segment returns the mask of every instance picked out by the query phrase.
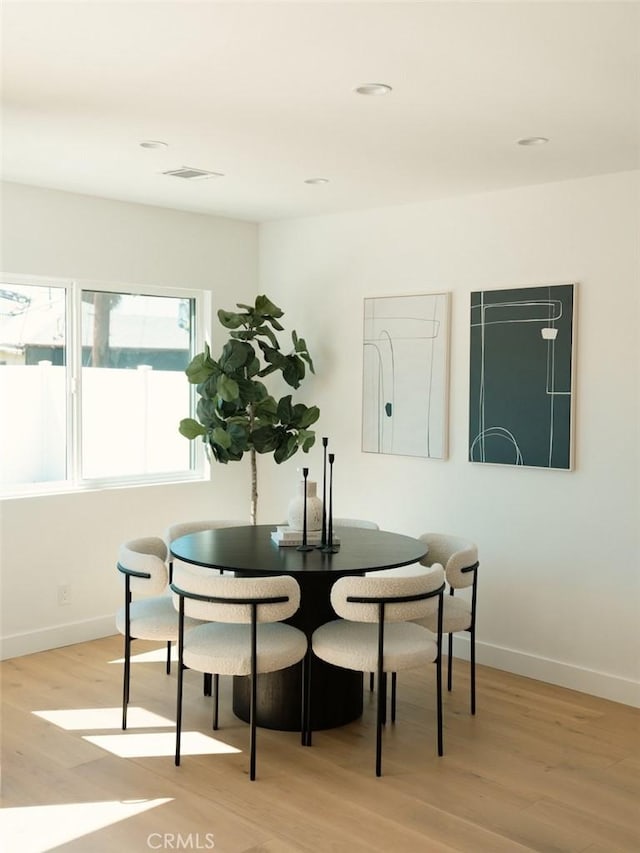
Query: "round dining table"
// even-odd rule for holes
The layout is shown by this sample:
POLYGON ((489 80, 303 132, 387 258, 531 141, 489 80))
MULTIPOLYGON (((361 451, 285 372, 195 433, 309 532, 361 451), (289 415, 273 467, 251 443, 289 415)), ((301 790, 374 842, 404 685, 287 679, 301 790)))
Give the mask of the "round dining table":
MULTIPOLYGON (((287 621, 304 631, 309 640, 317 627, 337 617, 330 603, 330 589, 337 578, 414 564, 427 555, 428 546, 419 539, 387 531, 352 527, 335 527, 333 553, 316 546, 305 552, 294 546, 281 546, 271 538, 277 526, 264 524, 207 530, 182 536, 171 543, 171 553, 174 559, 215 570, 233 571, 237 576, 262 576, 285 574, 295 577, 301 588, 300 609, 287 621)), ((363 703, 363 674, 336 667, 314 658, 312 686, 313 730, 336 727, 353 721, 361 715, 363 703)), ((267 728, 292 731, 300 730, 302 683, 302 668, 299 664, 286 670, 258 675, 256 718, 258 725, 267 728)), ((249 678, 235 676, 233 690, 233 711, 243 721, 249 718, 249 678)))

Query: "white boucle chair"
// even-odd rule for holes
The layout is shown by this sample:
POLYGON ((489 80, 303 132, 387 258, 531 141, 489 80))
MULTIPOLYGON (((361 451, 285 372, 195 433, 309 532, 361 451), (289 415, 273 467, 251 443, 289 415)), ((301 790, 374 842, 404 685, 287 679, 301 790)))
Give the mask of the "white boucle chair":
MULTIPOLYGON (((203 531, 231 527, 246 526, 247 522, 239 520, 229 520, 208 519, 182 522, 175 522, 169 525, 165 531, 164 538, 169 554, 169 562, 170 580, 171 582, 174 559, 170 552, 171 545, 174 540, 186 535, 203 531)), ((203 572, 210 572, 210 569, 204 569, 203 572)))
MULTIPOLYGON (((174 559, 170 551, 172 542, 181 537, 193 533, 230 527, 246 526, 247 521, 235 520, 206 519, 182 522, 175 522, 169 525, 165 531, 164 538, 169 555, 169 583, 173 576, 174 559)), ((217 703, 218 683, 218 675, 214 676, 212 689, 212 675, 205 672, 203 683, 203 692, 205 696, 211 696, 213 691, 217 703)), ((193 566, 193 571, 207 575, 213 570, 203 567, 193 566)), ((220 574, 234 575, 234 572, 226 572, 220 568, 220 574)))
MULTIPOLYGON (((366 576, 344 577, 335 582, 331 592, 331 604, 339 618, 323 625, 312 634, 312 652, 319 658, 333 665, 363 672, 378 672, 378 696, 376 722, 376 776, 381 776, 382 752, 382 729, 386 699, 386 673, 420 666, 427 662, 436 663, 437 699, 437 734, 438 754, 443 755, 441 660, 442 625, 436 625, 436 635, 414 621, 432 614, 440 624, 444 587, 444 573, 441 566, 433 566, 431 571, 412 577, 384 577, 366 576)), ((307 702, 307 745, 311 745, 311 710, 309 703, 313 668, 311 664, 307 702)))
MULTIPOLYGON (((444 596, 443 617, 443 633, 448 634, 447 688, 451 692, 452 685, 453 633, 467 631, 470 635, 470 703, 472 716, 476 711, 476 658, 475 639, 478 561, 478 550, 474 543, 461 537, 439 533, 427 533, 417 537, 428 545, 428 553, 420 563, 424 566, 429 567, 436 563, 444 565, 446 581, 449 587, 449 595, 444 596), (453 596, 456 590, 471 587, 471 600, 453 596)), ((433 615, 428 615, 419 622, 431 630, 435 630, 435 620, 433 615)))
MULTIPOLYGON (((134 638, 167 642, 166 673, 170 674, 171 643, 178 639, 178 620, 171 598, 167 595, 168 583, 167 550, 165 542, 156 536, 129 540, 119 547, 117 569, 124 576, 125 588, 125 605, 116 613, 116 628, 124 637, 124 660, 122 722, 122 730, 126 729, 130 687, 131 643, 134 638), (132 600, 134 594, 146 596, 136 601, 132 600)), ((189 627, 196 624, 189 619, 189 627)))
MULTIPOLYGON (((378 524, 368 520, 348 518, 337 518, 333 520, 333 527, 354 527, 358 528, 379 530, 380 529, 378 524)), ((370 690, 374 690, 374 674, 370 672, 370 690)))
MULTIPOLYGON (((477 546, 473 542, 458 536, 439 533, 427 533, 417 537, 428 545, 428 553, 418 564, 387 570, 375 574, 388 576, 413 575, 420 574, 436 563, 444 565, 446 580, 449 586, 449 595, 444 597, 443 616, 443 633, 448 635, 447 684, 448 692, 452 689, 453 632, 469 631, 470 635, 470 702, 472 715, 476 713, 476 660, 475 639, 478 556, 477 546), (454 597, 455 590, 471 586, 471 600, 454 597)), ((391 687, 391 721, 395 721, 396 683, 396 674, 393 672, 391 687)), ((431 616, 420 620, 420 624, 435 631, 435 619, 431 616)), ((373 675, 369 686, 373 691, 373 675)))
MULTIPOLYGON (((171 587, 174 593, 174 605, 178 608, 179 618, 176 741, 175 764, 180 766, 180 743, 182 723, 183 670, 191 669, 205 673, 250 676, 250 779, 255 780, 256 752, 256 674, 287 668, 300 662, 307 656, 308 645, 305 633, 290 625, 281 623, 299 610, 300 590, 297 581, 289 576, 272 576, 256 578, 241 578, 212 574, 208 577, 193 571, 191 566, 177 562, 171 587), (183 624, 188 617, 208 621, 189 631, 183 630, 183 624)), ((306 707, 303 695, 301 733, 306 730, 306 707)), ((214 729, 217 729, 217 693, 214 714, 214 729)))

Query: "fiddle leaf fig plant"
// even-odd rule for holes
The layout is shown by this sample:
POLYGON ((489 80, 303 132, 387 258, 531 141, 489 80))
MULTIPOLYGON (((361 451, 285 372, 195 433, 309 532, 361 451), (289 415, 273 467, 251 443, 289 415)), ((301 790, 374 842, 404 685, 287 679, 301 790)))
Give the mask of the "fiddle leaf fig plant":
POLYGON ((285 331, 279 320, 285 313, 265 296, 257 296, 254 306, 237 303, 238 312, 218 310, 218 318, 223 327, 231 331, 217 361, 212 356, 208 346, 193 358, 185 371, 189 381, 197 386, 198 400, 195 419, 187 417, 180 422, 179 432, 190 440, 201 438, 210 457, 221 463, 240 460, 248 451, 251 461, 251 523, 256 524, 258 492, 256 454, 272 454, 277 464, 284 462, 301 449, 307 453, 315 441, 315 432, 309 428, 319 419, 319 407, 293 403, 291 393, 276 400, 261 380, 278 371, 287 385, 297 390, 305 377, 307 366, 313 374, 314 366, 305 341, 293 331, 291 335, 292 346, 286 353, 282 350, 276 333, 285 331))

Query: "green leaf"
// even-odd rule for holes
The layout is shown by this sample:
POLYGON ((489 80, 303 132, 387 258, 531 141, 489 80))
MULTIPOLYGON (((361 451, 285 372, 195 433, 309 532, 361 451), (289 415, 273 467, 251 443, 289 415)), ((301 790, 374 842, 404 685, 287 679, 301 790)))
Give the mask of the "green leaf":
POLYGON ((316 439, 315 431, 300 430, 299 435, 299 439, 302 439, 302 448, 303 452, 307 453, 314 444, 316 439))
POLYGON ((292 395, 288 395, 281 398, 277 405, 277 414, 280 422, 285 425, 290 425, 294 416, 294 410, 291 403, 292 399, 292 395))
POLYGON ((216 365, 216 369, 205 381, 198 384, 196 390, 200 396, 209 399, 215 398, 217 395, 217 379, 221 372, 216 365))
POLYGON ((206 428, 190 417, 180 420, 179 429, 180 434, 191 440, 199 436, 204 436, 207 432, 206 428))
POLYGON ((267 320, 271 325, 272 327, 278 331, 283 331, 284 327, 275 319, 271 317, 268 317, 267 320))
POLYGON ((227 311, 220 309, 217 313, 219 322, 226 328, 233 329, 239 328, 244 322, 244 318, 240 315, 236 313, 227 311))
POLYGON ((299 426, 301 429, 305 429, 318 420, 320 415, 320 409, 316 406, 312 406, 310 407, 306 407, 306 410, 299 420, 299 426))
POLYGON ((253 430, 251 434, 251 440, 255 450, 259 453, 270 453, 274 451, 278 448, 280 437, 279 430, 272 426, 266 425, 253 430))
POLYGON ((229 460, 228 453, 224 449, 217 445, 210 442, 208 443, 211 453, 216 461, 222 464, 226 464, 229 460))
POLYGON ((307 362, 312 373, 316 374, 315 373, 313 362, 310 355, 306 352, 302 352, 299 354, 302 359, 307 362))
POLYGON ((218 425, 222 422, 217 410, 217 398, 201 398, 198 402, 196 409, 197 420, 207 428, 218 425))
POLYGON ((286 364, 282 372, 284 381, 293 388, 298 388, 305 374, 305 366, 301 359, 295 355, 290 355, 286 357, 286 364))
POLYGON ((269 423, 277 423, 278 419, 277 408, 277 404, 274 398, 270 396, 267 396, 256 404, 254 408, 254 414, 257 419, 261 421, 266 421, 269 423))
POLYGON ((218 427, 214 429, 211 435, 211 441, 215 442, 218 445, 227 450, 231 445, 231 439, 228 433, 223 427, 218 427))
POLYGON ((216 396, 216 402, 217 410, 219 417, 222 421, 227 421, 229 417, 239 415, 246 416, 245 411, 245 407, 240 400, 236 400, 229 402, 224 401, 221 396, 216 396))
POLYGON ((295 332, 292 332, 292 337, 295 352, 308 364, 312 373, 315 373, 313 363, 307 347, 306 341, 302 338, 298 338, 295 332))
POLYGON ((255 312, 270 318, 279 318, 283 316, 284 312, 264 295, 261 295, 256 298, 255 305, 255 312))
POLYGON ((225 373, 230 373, 237 370, 243 366, 249 361, 255 357, 255 353, 253 347, 248 343, 237 340, 229 340, 223 347, 222 354, 219 360, 219 365, 225 373))
POLYGON ((281 441, 274 453, 274 460, 279 464, 285 461, 294 455, 298 446, 296 434, 287 434, 281 441))
POLYGON ((279 344, 277 339, 272 330, 267 325, 263 324, 255 328, 255 335, 263 335, 267 337, 275 349, 279 349, 279 344))
POLYGON ((236 381, 239 389, 238 394, 239 399, 245 406, 251 403, 255 403, 263 399, 267 392, 263 383, 250 379, 238 378, 236 381))
POLYGON ((278 368, 274 365, 270 365, 260 370, 258 375, 263 378, 278 370, 278 368))
POLYGON ((223 374, 218 377, 217 384, 217 392, 224 402, 232 402, 236 401, 239 395, 239 390, 237 382, 224 374, 223 374))
POLYGON ((251 340, 255 338, 255 332, 251 329, 247 329, 240 331, 233 331, 229 334, 231 338, 240 340, 247 341, 251 340))
POLYGON ((258 374, 261 368, 260 360, 254 355, 253 359, 247 363, 246 368, 246 374, 248 378, 250 378, 258 374))
POLYGON ((190 383, 197 384, 202 382, 209 378, 216 369, 217 365, 210 357, 208 346, 205 346, 205 351, 196 355, 191 361, 185 370, 187 376, 190 383))
POLYGON ((235 452, 242 452, 249 449, 249 427, 246 421, 243 423, 237 423, 239 422, 230 423, 228 427, 228 433, 231 439, 231 449, 235 452))
MULTIPOLYGON (((262 351, 265 360, 279 370, 283 370, 286 366, 288 358, 276 349, 271 347, 262 341, 257 341, 262 351)), ((261 370, 260 375, 265 375, 261 370)))

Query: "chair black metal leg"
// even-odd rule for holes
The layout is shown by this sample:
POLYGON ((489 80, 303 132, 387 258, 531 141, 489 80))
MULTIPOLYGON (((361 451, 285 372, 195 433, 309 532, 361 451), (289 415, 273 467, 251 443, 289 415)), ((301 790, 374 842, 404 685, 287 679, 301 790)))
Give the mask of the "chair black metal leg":
POLYGON ((127 634, 125 634, 124 645, 124 661, 123 684, 122 722, 122 729, 126 731, 127 725, 127 708, 129 700, 130 672, 131 642, 131 637, 127 634))
POLYGON ((203 696, 212 696, 212 675, 209 673, 204 673, 203 678, 203 696))
POLYGON ((302 685, 301 708, 302 713, 301 724, 301 746, 311 746, 310 698, 311 662, 311 650, 309 647, 302 662, 302 685))
POLYGON ((302 670, 301 705, 301 719, 300 723, 301 743, 302 746, 307 746, 307 740, 308 725, 307 718, 307 687, 309 649, 302 661, 302 670))
POLYGON ((452 689, 452 671, 453 649, 453 634, 449 632, 448 637, 448 649, 447 672, 447 690, 450 692, 452 689))
POLYGON ((397 673, 393 671, 391 678, 391 723, 395 723, 396 717, 396 704, 397 682, 397 673))
POLYGON ((251 688, 250 692, 251 696, 250 703, 250 781, 255 780, 256 774, 256 719, 255 715, 257 694, 257 679, 256 675, 251 675, 251 688))
POLYGON ((175 766, 180 766, 180 752, 181 732, 182 710, 182 703, 183 681, 184 667, 181 660, 178 665, 177 692, 176 730, 175 766))
POLYGON ((376 777, 382 776, 382 734, 383 722, 386 710, 386 674, 380 670, 378 676, 378 691, 376 721, 376 777))
POLYGON ((369 675, 369 688, 370 692, 373 692, 374 688, 374 674, 372 671, 369 675))
POLYGON ((475 716, 476 710, 476 694, 475 683, 476 679, 475 632, 475 627, 470 630, 471 637, 470 660, 470 670, 471 692, 471 714, 475 716))
POLYGON ((442 703, 442 667, 441 654, 438 654, 436 662, 437 694, 437 735, 438 755, 443 756, 443 726, 442 703))
POLYGON ((387 717, 386 697, 387 693, 387 673, 384 671, 379 679, 379 684, 378 688, 379 692, 382 688, 384 695, 385 699, 384 703, 382 707, 381 718, 381 722, 383 726, 386 725, 387 717))
POLYGON ((312 682, 313 654, 310 647, 307 653, 305 679, 306 677, 306 695, 304 699, 306 723, 306 729, 304 736, 303 745, 310 747, 312 746, 312 682))
POLYGON ((171 641, 167 641, 167 651, 166 670, 166 674, 169 675, 171 671, 171 648, 172 646, 171 641))
POLYGON ((215 673, 213 677, 214 712, 213 725, 213 729, 216 730, 218 729, 219 712, 219 674, 215 673))

